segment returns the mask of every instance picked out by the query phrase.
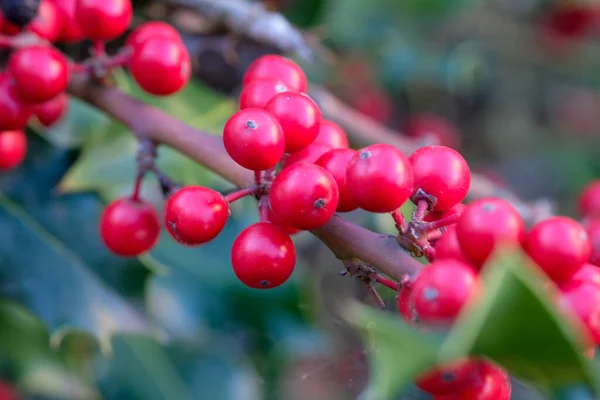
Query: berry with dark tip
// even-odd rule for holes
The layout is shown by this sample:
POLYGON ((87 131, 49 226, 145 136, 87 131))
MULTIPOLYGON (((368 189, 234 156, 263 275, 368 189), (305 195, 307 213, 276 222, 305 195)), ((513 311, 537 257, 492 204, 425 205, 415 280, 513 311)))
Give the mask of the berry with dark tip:
POLYGON ((466 387, 478 367, 478 362, 474 360, 466 359, 444 364, 436 367, 423 374, 417 379, 416 384, 420 389, 428 393, 436 395, 450 394, 466 387))
MULTIPOLYGON (((348 188, 346 175, 348 163, 356 153, 355 150, 348 148, 337 148, 329 151, 322 155, 315 163, 331 173, 337 184, 339 192, 339 200, 337 210, 339 212, 348 212, 354 210, 358 207, 353 197, 352 193, 348 188)), ((319 144, 316 141, 312 146, 319 144)))

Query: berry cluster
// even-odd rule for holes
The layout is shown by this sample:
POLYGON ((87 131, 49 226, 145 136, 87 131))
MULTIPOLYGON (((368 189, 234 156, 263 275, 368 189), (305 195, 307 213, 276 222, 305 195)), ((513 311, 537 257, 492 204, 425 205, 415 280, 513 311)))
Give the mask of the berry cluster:
POLYGON ((142 24, 129 35, 124 49, 118 54, 111 57, 105 54, 104 43, 117 38, 126 32, 132 17, 132 5, 130 0, 64 0, 18 1, 1 2, 3 15, 0 19, 0 45, 13 50, 5 68, 0 74, 0 170, 7 170, 15 167, 24 159, 27 147, 24 129, 33 115, 44 126, 48 127, 56 123, 67 112, 68 98, 65 92, 71 75, 77 73, 87 73, 93 78, 101 78, 113 68, 127 66, 136 81, 146 92, 156 95, 170 95, 183 88, 190 78, 191 66, 189 55, 177 31, 168 24, 158 21, 153 21, 142 24), (56 42, 71 43, 87 39, 94 42, 93 56, 83 64, 71 63, 62 53, 49 44, 56 42), (18 40, 24 35, 32 35, 42 40, 18 40))

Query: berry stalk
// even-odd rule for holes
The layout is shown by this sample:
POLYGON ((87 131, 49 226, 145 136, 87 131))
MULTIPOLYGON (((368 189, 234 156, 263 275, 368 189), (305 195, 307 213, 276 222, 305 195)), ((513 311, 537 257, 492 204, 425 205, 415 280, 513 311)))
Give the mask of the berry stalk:
POLYGON ((256 193, 256 188, 254 187, 250 187, 248 188, 242 189, 229 194, 225 196, 225 200, 229 203, 232 203, 240 199, 249 195, 252 195, 256 193))

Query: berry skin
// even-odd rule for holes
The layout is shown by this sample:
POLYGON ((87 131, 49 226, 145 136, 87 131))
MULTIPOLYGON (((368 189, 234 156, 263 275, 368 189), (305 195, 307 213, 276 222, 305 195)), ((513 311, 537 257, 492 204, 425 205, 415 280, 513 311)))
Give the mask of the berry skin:
POLYGON ((23 27, 30 23, 34 19, 38 12, 40 4, 40 0, 2 0, 0 3, 0 8, 5 19, 8 22, 19 27, 23 27))
POLYGON ((466 205, 462 204, 463 203, 459 203, 449 209, 444 211, 434 212, 430 212, 425 215, 423 219, 424 222, 431 222, 439 220, 456 215, 461 216, 466 208, 466 205))
POLYGON ((526 252, 549 277, 556 282, 567 281, 589 260, 591 253, 591 245, 585 229, 577 222, 567 217, 552 217, 540 222, 533 227, 527 235, 525 245, 526 252))
POLYGON ((50 0, 42 0, 40 6, 38 14, 32 22, 27 27, 27 31, 35 33, 40 37, 49 41, 50 42, 54 42, 59 38, 62 22, 60 12, 55 4, 50 0))
POLYGON ((273 182, 270 193, 270 203, 275 213, 279 215, 286 224, 297 229, 308 230, 319 228, 330 220, 338 206, 339 194, 337 185, 332 175, 322 167, 306 162, 301 162, 284 169, 279 173, 273 182))
POLYGON ((280 123, 285 136, 285 153, 292 153, 297 152, 305 148, 315 141, 319 131, 322 117, 320 109, 314 101, 308 96, 302 93, 294 92, 284 92, 276 95, 265 105, 265 110, 271 113, 280 123))
POLYGON ((200 186, 188 186, 179 190, 168 199, 165 212, 165 224, 170 234, 178 241, 183 244, 192 246, 202 244, 211 241, 223 230, 229 215, 229 208, 225 199, 220 193, 208 188, 200 186))
POLYGON ((129 34, 126 41, 126 45, 134 49, 144 44, 149 39, 158 37, 175 41, 181 41, 181 37, 178 31, 169 24, 161 21, 150 21, 142 24, 129 34))
POLYGON ((480 288, 480 282, 476 272, 470 265, 454 260, 440 260, 432 263, 421 271, 415 280, 409 301, 414 321, 429 325, 446 325, 452 323, 467 302, 478 295, 480 288))
POLYGON ((132 16, 132 7, 131 0, 77 0, 75 10, 75 19, 79 28, 85 37, 94 41, 107 41, 115 39, 124 33, 130 24, 132 16))
POLYGON ((160 225, 157 213, 151 204, 143 201, 135 201, 129 198, 120 198, 109 204, 102 214, 100 222, 100 234, 105 245, 115 254, 125 257, 131 257, 136 256, 149 250, 154 246, 158 239, 160 230, 160 225))
POLYGON ((600 266, 600 220, 593 220, 585 224, 586 231, 591 245, 591 255, 588 262, 596 266, 600 266))
POLYGON ((348 163, 347 170, 346 183, 354 199, 359 207, 367 211, 378 213, 382 213, 394 211, 407 201, 413 190, 414 179, 411 165, 406 156, 399 150, 391 145, 383 144, 376 144, 364 148, 357 152, 348 163))
POLYGON ((465 387, 476 371, 478 365, 477 361, 467 359, 463 359, 458 361, 442 365, 427 371, 427 373, 420 376, 415 384, 422 390, 428 393, 440 395, 453 393, 465 387))
MULTIPOLYGON (((340 148, 336 149, 332 149, 321 156, 315 163, 327 170, 333 177, 337 184, 339 192, 339 200, 336 212, 348 212, 356 209, 358 206, 354 200, 346 182, 346 175, 348 163, 356 153, 355 150, 348 148, 340 148)), ((319 144, 315 142, 312 146, 319 144)))
POLYGON ((455 149, 459 147, 460 136, 456 129, 449 121, 442 117, 434 114, 430 114, 426 113, 413 117, 405 129, 406 134, 410 137, 422 140, 426 143, 447 146, 455 149))
POLYGON ((234 272, 240 281, 251 288, 262 289, 274 288, 284 283, 291 275, 294 269, 296 258, 295 249, 292 241, 287 233, 279 227, 267 222, 262 222, 251 225, 241 232, 234 242, 231 253, 231 260, 234 272))
POLYGON ((240 95, 239 103, 240 109, 251 108, 264 108, 269 101, 276 95, 283 92, 292 91, 287 85, 281 81, 274 79, 257 79, 245 85, 240 95))
POLYGON ((77 0, 53 0, 54 3, 59 11, 61 28, 58 40, 65 43, 72 43, 81 41, 83 39, 83 35, 75 19, 75 9, 77 0))
POLYGON ((226 122, 223 133, 223 139, 226 150, 232 159, 244 168, 252 170, 265 170, 274 167, 282 158, 285 144, 284 133, 278 121, 270 113, 258 108, 247 108, 236 113, 226 122))
POLYGON ((179 41, 161 37, 147 39, 142 45, 135 48, 130 63, 130 70, 134 78, 141 88, 150 94, 162 96, 175 93, 184 87, 190 79, 191 73, 191 63, 189 55, 184 45, 179 41))
POLYGON ((444 395, 438 395, 434 396, 434 400, 510 400, 511 396, 511 385, 509 377, 505 370, 489 362, 484 361, 480 361, 471 378, 463 389, 453 393, 444 395))
POLYGON ((322 120, 317 138, 316 137, 315 142, 319 142, 328 144, 333 148, 349 148, 349 142, 346 134, 340 126, 333 122, 328 120, 322 120))
POLYGON ((32 46, 18 50, 11 56, 8 66, 8 71, 14 80, 16 89, 25 101, 36 104, 50 100, 65 91, 68 84, 69 76, 69 69, 66 58, 57 50, 51 47, 36 46, 32 46))
POLYGON ((283 229, 290 236, 295 234, 301 232, 300 230, 292 227, 288 225, 286 225, 285 221, 277 214, 273 212, 272 208, 269 205, 268 212, 268 219, 272 224, 277 226, 283 229))
POLYGON ((14 130, 10 131, 6 131, 0 132, 0 171, 5 171, 10 170, 18 166, 25 158, 27 150, 27 141, 25 133, 21 130, 14 130))
POLYGON ((315 163, 321 156, 327 152, 332 149, 330 145, 323 143, 315 142, 300 151, 289 155, 285 159, 283 167, 285 168, 290 166, 299 162, 304 162, 315 163))
POLYGON ((581 192, 578 201, 578 209, 580 214, 585 217, 589 217, 600 216, 600 180, 592 182, 585 187, 581 192))
POLYGON ((590 264, 584 264, 579 270, 579 271, 574 274, 571 280, 580 280, 590 282, 599 286, 600 286, 600 269, 594 265, 590 264))
POLYGON ((11 83, 8 75, 0 75, 0 131, 11 130, 17 130, 25 128, 28 120, 32 112, 29 106, 26 105, 11 83))
POLYGON ((32 106, 33 111, 38 120, 43 126, 48 127, 52 126, 64 116, 68 110, 68 97, 64 92, 54 98, 43 103, 32 106))
POLYGON ((460 246, 457 235, 455 225, 447 226, 447 229, 437 241, 434 246, 435 250, 435 260, 452 259, 468 264, 470 263, 465 256, 460 246))
POLYGON ((596 345, 600 344, 600 286, 593 282, 585 280, 571 280, 560 286, 561 295, 559 301, 559 306, 584 324, 586 334, 596 345))
POLYGON ((433 209, 434 211, 442 211, 447 210, 459 203, 465 198, 470 186, 470 170, 464 158, 457 152, 449 147, 439 146, 427 146, 417 150, 408 158, 413 168, 414 180, 414 192, 412 198, 415 205, 419 200, 415 197, 418 189, 420 189, 429 195, 433 196, 438 200, 433 209))
POLYGON ((457 236, 463 253, 471 263, 477 267, 481 267, 492 253, 499 246, 511 246, 523 244, 525 237, 525 225, 517 210, 509 203, 501 199, 491 197, 480 199, 469 204, 456 225, 457 236))
POLYGON ((295 63, 289 59, 276 55, 265 55, 252 62, 248 68, 243 78, 243 87, 254 81, 261 79, 276 79, 287 85, 291 90, 301 92, 306 92, 307 88, 307 80, 305 75, 301 68, 295 63))

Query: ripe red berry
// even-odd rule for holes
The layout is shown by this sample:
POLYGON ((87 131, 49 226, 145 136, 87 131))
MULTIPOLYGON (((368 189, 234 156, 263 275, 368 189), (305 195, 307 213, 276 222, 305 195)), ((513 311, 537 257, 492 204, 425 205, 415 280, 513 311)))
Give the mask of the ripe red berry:
POLYGON ((420 189, 427 194, 435 197, 437 201, 432 210, 441 211, 447 210, 459 203, 465 198, 470 186, 470 170, 464 158, 457 152, 449 147, 441 146, 427 146, 417 150, 408 158, 412 166, 414 177, 414 192, 411 198, 415 204, 418 202, 417 191, 420 189))
POLYGON ((450 394, 434 396, 434 400, 510 400, 511 396, 511 385, 509 377, 505 370, 489 362, 484 361, 480 361, 471 378, 465 387, 458 391, 450 394))
POLYGON ((55 4, 50 0, 42 0, 40 6, 37 17, 26 27, 27 31, 34 32, 40 37, 49 41, 50 42, 54 42, 58 39, 61 32, 62 24, 61 15, 59 10, 55 4))
POLYGON ((447 227, 446 231, 442 235, 437 241, 434 246, 435 250, 435 260, 452 259, 468 264, 470 264, 462 250, 459 243, 456 231, 456 225, 452 225, 447 227))
POLYGON ((600 266, 600 220, 593 220, 586 223, 585 227, 587 232, 591 247, 591 255, 588 262, 596 266, 600 266))
POLYGON ((154 246, 158 239, 160 229, 160 225, 157 213, 151 204, 143 201, 135 201, 129 198, 121 198, 114 201, 108 205, 101 216, 100 225, 100 231, 102 239, 109 250, 121 256, 128 257, 136 256, 149 250, 154 246))
POLYGON ((349 143, 348 138, 343 130, 340 126, 333 122, 328 120, 322 120, 317 138, 316 137, 315 142, 320 142, 325 143, 329 145, 333 148, 349 148, 349 143))
POLYGON ((578 201, 578 206, 579 212, 582 216, 589 217, 600 216, 600 180, 596 180, 588 184, 581 192, 578 201))
POLYGON ((23 100, 17 92, 11 83, 8 75, 4 74, 0 76, 0 131, 11 130, 17 130, 25 128, 28 120, 32 112, 29 106, 25 104, 23 100))
POLYGON ((593 282, 586 280, 570 280, 560 286, 561 294, 559 301, 559 306, 568 313, 578 319, 583 325, 585 329, 584 334, 590 338, 596 345, 600 344, 600 286, 593 282))
POLYGON ((289 59, 276 55, 265 55, 252 62, 248 68, 243 78, 244 87, 253 81, 261 79, 276 79, 286 84, 292 90, 302 92, 306 92, 307 88, 307 80, 305 75, 301 68, 295 63, 289 59))
POLYGON ((322 167, 306 162, 301 162, 284 169, 276 177, 272 185, 270 193, 270 203, 275 213, 279 215, 286 224, 295 228, 305 230, 316 229, 329 221, 335 212, 338 205, 339 195, 337 184, 331 174, 322 167))
POLYGON ((420 389, 428 393, 436 395, 450 394, 464 388, 472 378, 478 367, 478 361, 467 359, 461 359, 461 360, 438 366, 428 371, 417 379, 416 384, 420 389))
POLYGON ((107 41, 115 39, 126 31, 131 21, 132 15, 132 7, 131 0, 77 0, 75 11, 75 19, 83 35, 89 39, 95 41, 107 41))
POLYGON ((268 219, 272 224, 277 226, 283 229, 290 236, 300 232, 300 230, 292 227, 286 224, 282 217, 275 213, 269 205, 268 214, 268 219))
POLYGON ((523 220, 515 208, 509 203, 501 199, 492 197, 476 200, 467 206, 456 226, 457 235, 462 251, 470 262, 477 267, 481 267, 496 248, 500 246, 513 246, 522 244, 525 237, 525 228, 523 220))
POLYGON ((299 162, 304 162, 315 163, 321 156, 327 152, 332 149, 329 145, 324 143, 314 142, 307 147, 300 151, 295 153, 289 154, 285 159, 284 168, 288 167, 299 162))
POLYGON ((576 280, 588 281, 597 285, 600 286, 600 268, 594 265, 590 264, 584 264, 584 266, 579 269, 567 283, 576 280))
POLYGON ((229 215, 229 207, 223 196, 214 190, 200 186, 187 186, 174 193, 167 201, 165 212, 165 224, 170 234, 179 242, 186 245, 197 245, 208 242, 216 237, 223 230, 229 215))
POLYGON ((243 167, 252 170, 265 170, 274 167, 282 158, 285 145, 284 133, 279 123, 270 113, 258 108, 247 108, 236 113, 226 122, 223 133, 223 138, 225 149, 233 160, 243 167))
POLYGON ((191 73, 191 61, 187 50, 183 44, 177 40, 161 37, 149 38, 141 45, 135 47, 131 58, 129 67, 134 78, 141 88, 151 94, 163 96, 175 93, 184 87, 190 79, 191 73))
POLYGON ((32 106, 33 112, 41 124, 46 127, 50 127, 62 118, 66 113, 68 109, 68 96, 64 92, 54 98, 45 102, 38 104, 32 106))
POLYGON ((322 117, 320 109, 314 101, 308 96, 302 93, 296 92, 284 92, 276 95, 265 105, 265 110, 271 113, 280 123, 285 136, 285 153, 292 153, 302 150, 315 141, 318 134, 322 117))
POLYGON ((428 144, 431 144, 447 146, 453 148, 458 148, 460 143, 460 135, 454 126, 446 119, 438 115, 426 113, 413 117, 406 127, 405 132, 408 136, 419 139, 428 144))
POLYGON ((454 260, 445 259, 434 262, 422 270, 415 280, 409 301, 415 322, 420 322, 426 325, 446 325, 453 322, 467 302, 477 296, 480 289, 480 282, 476 272, 470 265, 454 260))
POLYGON ((381 213, 394 211, 406 202, 413 190, 413 175, 412 168, 408 159, 401 151, 391 145, 383 144, 376 144, 364 148, 358 151, 349 162, 347 168, 347 179, 346 183, 355 201, 359 207, 367 211, 381 213))
POLYGON ((72 43, 81 41, 83 39, 83 35, 75 19, 75 14, 76 0, 53 0, 54 3, 59 11, 61 28, 59 38, 58 40, 65 43, 72 43))
POLYGON ((257 107, 258 108, 264 108, 269 101, 277 94, 289 91, 293 91, 284 82, 274 79, 258 79, 252 81, 245 85, 240 95, 239 103, 240 109, 251 108, 257 107))
POLYGON ((261 289, 274 288, 284 283, 291 275, 294 269, 296 258, 295 249, 292 241, 287 233, 279 227, 267 222, 262 222, 251 225, 241 232, 234 242, 231 253, 231 262, 236 276, 246 285, 253 288, 261 289))
POLYGON ((424 222, 431 222, 443 219, 456 215, 459 217, 462 215, 467 206, 462 203, 459 203, 449 209, 444 211, 430 212, 425 215, 423 219, 424 222))
POLYGON ((161 21, 149 21, 142 24, 131 32, 126 39, 126 45, 132 48, 136 48, 141 45, 142 45, 149 39, 158 37, 174 41, 181 41, 181 36, 177 30, 169 24, 161 21))
POLYGON ((545 273, 553 280, 557 282, 568 280, 587 262, 591 254, 591 245, 585 230, 578 222, 566 217, 552 217, 540 222, 533 227, 527 235, 525 245, 525 249, 528 254, 545 273))
MULTIPOLYGON (((336 212, 349 212, 359 207, 354 200, 352 193, 349 189, 346 181, 347 169, 348 164, 357 151, 349 148, 337 148, 329 151, 322 155, 315 163, 327 170, 333 177, 337 183, 339 194, 339 200, 336 212)), ((311 147, 316 145, 319 143, 315 143, 311 147)))
POLYGON ((6 171, 15 168, 24 160, 27 150, 27 141, 25 133, 21 130, 13 130, 11 131, 6 131, 0 132, 0 171, 6 171))

